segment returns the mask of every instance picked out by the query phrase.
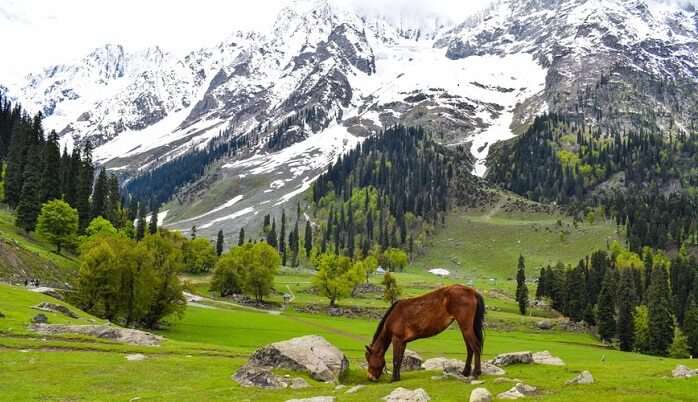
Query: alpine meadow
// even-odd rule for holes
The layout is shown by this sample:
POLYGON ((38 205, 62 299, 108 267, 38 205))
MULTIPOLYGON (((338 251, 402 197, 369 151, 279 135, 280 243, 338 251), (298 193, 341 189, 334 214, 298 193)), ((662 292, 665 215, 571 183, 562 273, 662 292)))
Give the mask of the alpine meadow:
POLYGON ((698 7, 694 0, 434 0, 271 0, 257 3, 235 2, 93 2, 0 0, 0 81, 0 401, 84 401, 487 402, 501 400, 582 401, 698 401, 698 7))

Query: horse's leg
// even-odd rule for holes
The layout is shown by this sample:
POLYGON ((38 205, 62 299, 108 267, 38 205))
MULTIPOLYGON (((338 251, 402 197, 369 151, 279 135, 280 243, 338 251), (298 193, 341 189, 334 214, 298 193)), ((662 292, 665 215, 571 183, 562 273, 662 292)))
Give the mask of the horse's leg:
POLYGON ((471 366, 472 364, 473 352, 464 335, 464 340, 466 345, 467 353, 467 358, 465 364, 463 373, 462 373, 465 377, 469 377, 471 374, 471 366))
POLYGON ((403 359, 406 346, 405 342, 402 341, 394 337, 392 344, 393 350, 393 372, 392 381, 400 381, 400 371, 403 359))

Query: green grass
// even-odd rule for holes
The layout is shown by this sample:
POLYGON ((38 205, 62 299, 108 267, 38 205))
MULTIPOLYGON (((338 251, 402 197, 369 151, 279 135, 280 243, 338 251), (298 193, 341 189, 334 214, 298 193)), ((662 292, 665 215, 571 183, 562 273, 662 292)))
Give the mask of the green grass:
MULTIPOLYGON (((399 385, 408 388, 424 388, 435 401, 465 401, 473 387, 453 380, 432 380, 433 372, 407 372, 399 384, 392 384, 385 378, 376 384, 369 384, 359 366, 362 362, 363 346, 370 338, 377 323, 371 321, 288 313, 278 316, 262 313, 220 309, 188 308, 183 320, 173 322, 171 328, 159 332, 169 339, 160 347, 144 347, 120 345, 108 342, 56 337, 45 340, 27 335, 24 329, 15 332, 34 312, 28 307, 47 297, 2 285, 0 289, 0 311, 14 311, 0 322, 3 332, 0 338, 0 385, 5 400, 127 400, 137 397, 147 400, 215 401, 222 400, 284 401, 288 399, 321 395, 336 395, 339 401, 377 401, 399 385), (310 389, 295 391, 267 391, 241 388, 229 377, 246 361, 245 357, 264 344, 307 334, 320 334, 346 353, 350 360, 351 368, 343 383, 347 385, 363 384, 367 386, 353 396, 334 390, 334 385, 318 383, 305 377, 313 385, 310 389), (144 353, 148 359, 140 362, 128 362, 124 355, 135 352, 144 353)), ((499 353, 524 350, 548 350, 568 362, 567 367, 515 366, 506 368, 508 377, 520 379, 541 389, 541 395, 531 399, 550 401, 587 401, 590 395, 601 401, 687 401, 696 399, 695 390, 698 380, 677 380, 666 378, 674 366, 680 363, 698 367, 692 361, 680 361, 619 352, 601 347, 593 338, 585 334, 557 332, 488 330, 486 337, 485 357, 489 358, 499 353), (564 382, 582 370, 590 370, 598 381, 589 386, 565 386, 564 382)), ((464 358, 464 348, 460 333, 451 329, 436 337, 411 343, 409 347, 427 358, 439 356, 464 358)), ((494 384, 492 377, 484 377, 486 387, 493 393, 504 392, 512 384, 494 384)), ((49 319, 56 322, 68 320, 51 315, 49 319)), ((78 321, 89 320, 90 316, 82 315, 78 321)))
POLYGON ((71 280, 78 268, 79 263, 76 257, 66 252, 61 255, 56 254, 53 246, 33 233, 28 235, 14 225, 15 217, 6 207, 0 204, 0 242, 5 243, 0 245, 0 280, 13 280, 19 282, 31 278, 39 278, 59 285, 71 280))

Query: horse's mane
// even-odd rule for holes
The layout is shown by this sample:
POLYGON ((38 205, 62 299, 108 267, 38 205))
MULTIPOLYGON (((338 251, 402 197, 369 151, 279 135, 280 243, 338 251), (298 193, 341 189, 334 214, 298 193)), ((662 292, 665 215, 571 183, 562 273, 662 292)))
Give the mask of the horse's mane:
POLYGON ((372 347, 374 345, 378 337, 382 331, 387 318, 393 310, 394 308, 398 303, 398 302, 392 304, 383 317, 380 322, 377 328, 372 340, 371 345, 372 347))

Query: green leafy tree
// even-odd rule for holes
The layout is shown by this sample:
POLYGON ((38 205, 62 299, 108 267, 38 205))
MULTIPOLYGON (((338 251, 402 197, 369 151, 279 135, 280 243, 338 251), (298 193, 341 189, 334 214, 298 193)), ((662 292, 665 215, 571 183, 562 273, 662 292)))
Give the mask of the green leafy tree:
POLYGON ((241 294, 248 264, 249 252, 242 246, 238 246, 230 249, 227 253, 223 254, 218 260, 215 267, 213 277, 211 283, 211 290, 219 293, 221 297, 225 297, 235 294, 241 294))
POLYGON ((525 258, 521 255, 518 261, 517 275, 516 279, 517 281, 516 298, 519 308, 520 314, 524 315, 526 314, 529 302, 528 293, 528 288, 526 284, 525 267, 525 258))
POLYGON ((118 233, 117 229, 113 226, 111 222, 104 218, 99 216, 92 220, 85 231, 87 236, 91 237, 104 234, 109 235, 115 235, 118 233))
POLYGON ((672 313, 671 294, 669 288, 667 272, 663 265, 655 265, 652 271, 650 285, 648 289, 647 303, 648 307, 649 331, 649 353, 657 355, 666 355, 673 339, 674 331, 674 318, 672 313))
POLYGON ((203 238, 198 238, 186 242, 182 248, 185 268, 187 272, 198 274, 199 273, 205 273, 211 271, 214 267, 216 263, 217 257, 216 251, 209 242, 209 241, 203 238))
POLYGON ((385 263, 389 271, 392 272, 402 271, 405 267, 409 261, 407 254, 403 250, 396 248, 388 248, 384 253, 384 257, 385 263))
POLYGON ((641 305, 642 306, 637 306, 633 315, 634 337, 634 349, 639 352, 644 353, 649 353, 649 325, 648 310, 647 306, 641 305))
POLYGON ((675 329, 673 340, 671 345, 669 349, 669 356, 676 359, 688 359, 691 355, 690 351, 687 338, 678 326, 675 329))
POLYGON ((398 301, 402 293, 402 289, 400 287, 397 283, 395 277, 388 272, 386 272, 382 281, 382 285, 384 286, 384 292, 383 299, 391 304, 391 305, 398 301))
POLYGON ((277 273, 281 263, 281 258, 277 250, 273 247, 263 242, 243 247, 249 249, 250 259, 246 269, 245 279, 243 283, 243 291, 253 296, 258 303, 263 302, 263 298, 271 293, 275 274, 277 273))
POLYGON ((313 284, 319 291, 321 295, 329 299, 330 305, 334 307, 339 299, 350 295, 352 290, 359 282, 363 280, 363 276, 355 271, 351 261, 348 257, 342 256, 338 256, 332 253, 320 255, 318 259, 317 273, 313 280, 313 284))
POLYGON ((77 235, 78 225, 78 215, 77 210, 72 208, 65 202, 61 200, 53 200, 44 204, 38 217, 37 230, 38 234, 46 239, 51 243, 56 246, 57 253, 60 254, 63 246, 71 243, 77 235))
POLYGON ((143 319, 145 326, 149 328, 156 328, 162 319, 170 315, 181 316, 186 308, 186 301, 183 294, 183 287, 178 276, 183 270, 184 266, 181 246, 183 239, 179 233, 173 232, 160 232, 154 235, 147 235, 143 241, 145 249, 153 256, 153 267, 155 280, 153 284, 154 294, 147 313, 143 319))

